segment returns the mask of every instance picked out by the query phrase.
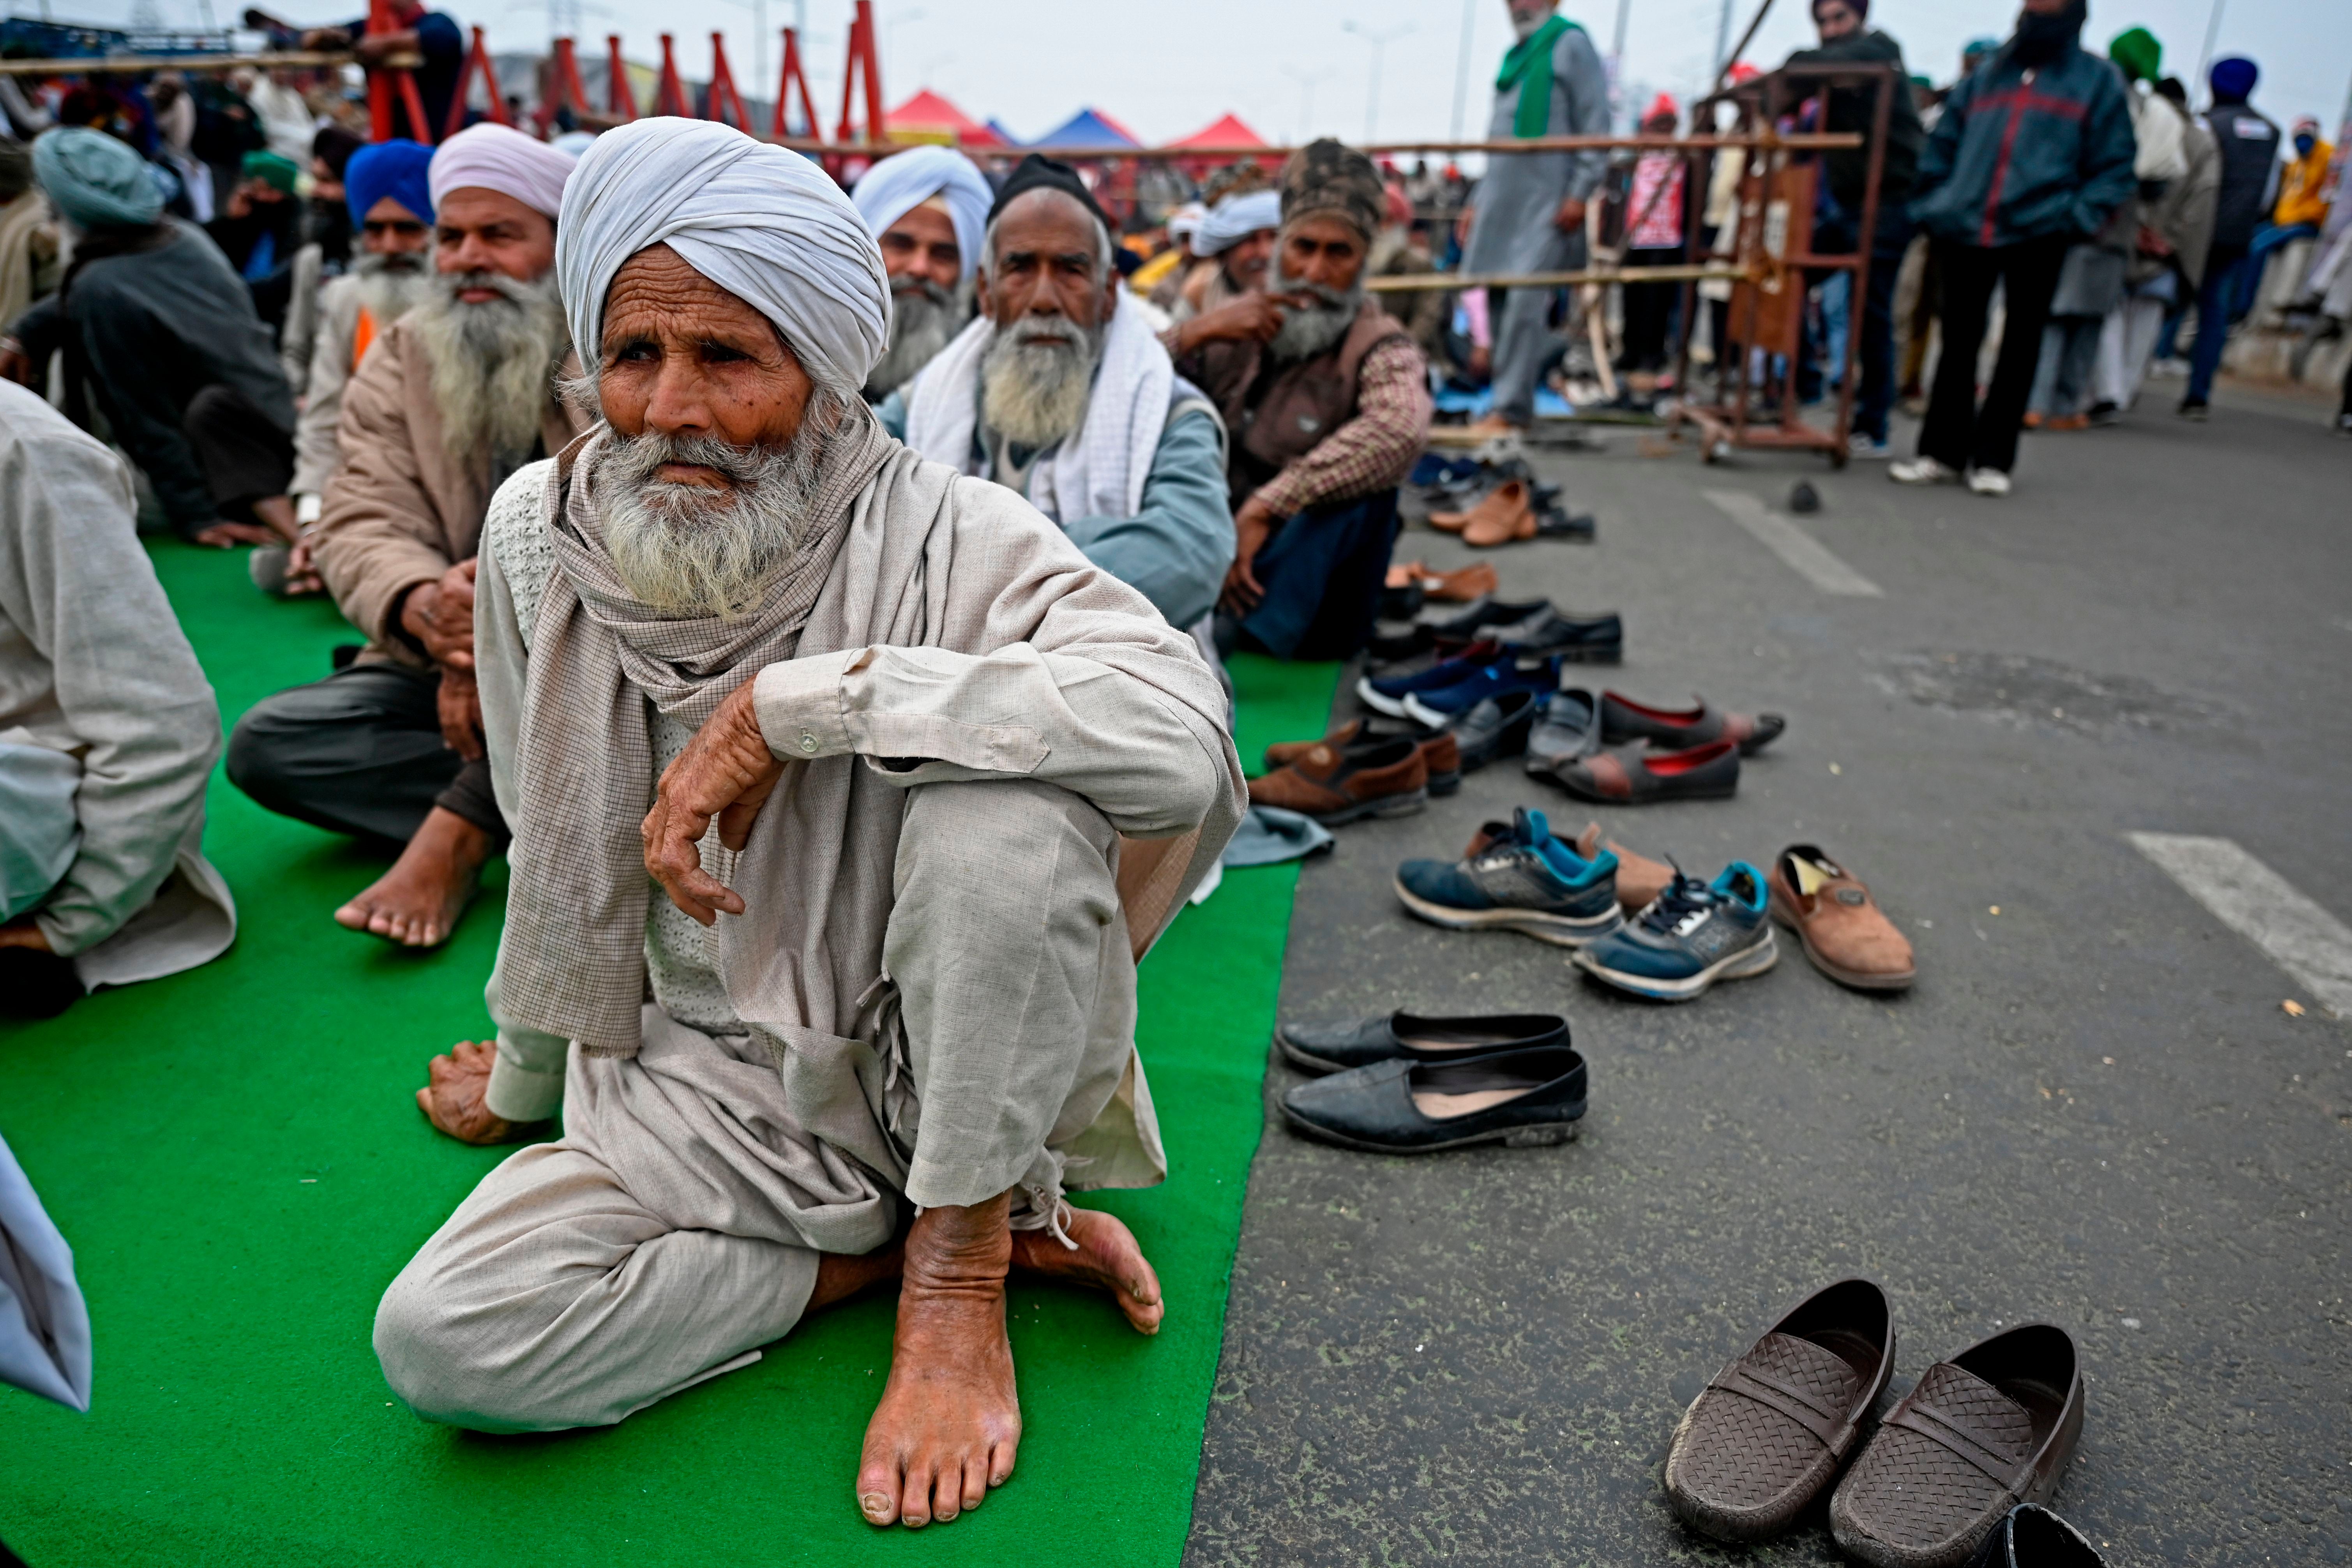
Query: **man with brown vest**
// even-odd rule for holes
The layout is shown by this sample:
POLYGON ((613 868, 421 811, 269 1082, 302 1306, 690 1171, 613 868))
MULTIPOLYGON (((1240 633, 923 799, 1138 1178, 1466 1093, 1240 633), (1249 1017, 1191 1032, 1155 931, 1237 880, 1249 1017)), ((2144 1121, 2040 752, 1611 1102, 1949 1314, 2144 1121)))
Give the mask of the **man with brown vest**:
POLYGON ((1281 327, 1263 344, 1254 332, 1204 342, 1180 357, 1177 367, 1217 405, 1232 437, 1228 474, 1238 537, 1235 561, 1227 576, 1218 625, 1220 647, 1263 651, 1283 658, 1344 658, 1358 651, 1370 635, 1398 525, 1396 491, 1422 450, 1433 413, 1423 357, 1404 326, 1366 297, 1365 261, 1381 226, 1385 191, 1370 159, 1326 139, 1295 154, 1283 172, 1281 228, 1266 291, 1284 308, 1281 327))
POLYGON ((345 389, 337 437, 343 465, 328 484, 312 546, 317 569, 343 613, 370 640, 356 662, 325 680, 284 691, 248 710, 229 739, 229 778, 263 806, 331 830, 404 846, 392 869, 336 912, 338 922, 408 946, 436 946, 451 933, 486 859, 507 843, 484 746, 473 657, 475 556, 490 495, 517 468, 563 449, 587 422, 565 411, 553 389, 570 342, 553 276, 555 220, 572 157, 506 127, 485 124, 462 132, 436 149, 428 173, 436 230, 433 289, 380 338, 345 389))

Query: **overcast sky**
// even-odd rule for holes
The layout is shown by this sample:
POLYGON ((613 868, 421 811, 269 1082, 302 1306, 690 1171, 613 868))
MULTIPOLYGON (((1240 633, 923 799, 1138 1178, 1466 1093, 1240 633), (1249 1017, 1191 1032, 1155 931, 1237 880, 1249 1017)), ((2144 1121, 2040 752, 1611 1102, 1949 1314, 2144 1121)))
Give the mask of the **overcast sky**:
MULTIPOLYGON (((894 104, 922 85, 938 89, 976 118, 998 117, 1022 137, 1040 135, 1085 104, 1101 107, 1149 141, 1182 136, 1231 110, 1277 142, 1308 131, 1360 139, 1367 132, 1374 48, 1362 35, 1400 34, 1383 48, 1377 125, 1381 139, 1445 136, 1454 129, 1466 22, 1469 89, 1465 127, 1478 132, 1508 32, 1501 0, 880 0, 885 92, 894 104)), ((2217 52, 2250 55, 2264 70, 2254 101, 2281 122, 2312 112, 2334 128, 2352 89, 2352 5, 2343 0, 2222 0, 2217 52)), ((709 31, 725 30, 731 61, 747 89, 752 63, 753 0, 553 0, 582 6, 583 33, 621 32, 633 58, 656 59, 662 26, 678 34, 681 62, 691 76, 707 71, 709 31)), ((1708 76, 1726 0, 1629 0, 1623 74, 1629 85, 1685 98, 1708 76)), ((2017 11, 2013 0, 1875 0, 1872 20, 1903 43, 1913 71, 1948 81, 1969 38, 2006 32, 2017 11)), ((2215 0, 2094 0, 2086 41, 2099 47, 2126 26, 2145 25, 2165 44, 2167 70, 2188 77, 2199 60, 2215 0)), ((814 86, 828 121, 838 114, 842 54, 853 0, 798 0, 807 14, 814 86)), ((497 48, 543 47, 550 0, 461 0, 451 7, 462 21, 485 25, 497 48)), ((1779 0, 1748 58, 1767 67, 1811 39, 1805 0, 1779 0)), ((1570 0, 1564 13, 1590 28, 1605 53, 1616 38, 1618 0, 1570 0)), ((355 0, 285 0, 277 9, 299 21, 331 20, 361 9, 355 0)), ((58 16, 105 20, 128 16, 131 0, 50 0, 58 16)), ((203 0, 157 0, 167 23, 194 24, 203 0)), ((796 0, 761 0, 772 29, 792 21, 796 0)), ((1730 0, 1734 37, 1753 15, 1757 0, 1730 0)), ((243 0, 211 0, 225 19, 243 0)))

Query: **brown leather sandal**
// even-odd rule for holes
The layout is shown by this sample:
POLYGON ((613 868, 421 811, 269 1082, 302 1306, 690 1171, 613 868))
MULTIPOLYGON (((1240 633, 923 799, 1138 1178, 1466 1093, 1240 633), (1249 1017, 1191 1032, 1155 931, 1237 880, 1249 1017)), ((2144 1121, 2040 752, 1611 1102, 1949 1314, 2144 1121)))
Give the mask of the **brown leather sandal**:
POLYGON ((2032 1324, 2008 1331, 1931 1367, 1887 1418, 1832 1497, 1829 1512, 1832 1536, 1842 1551, 1874 1568, 1960 1568, 2020 1503, 2048 1503, 2082 1434, 2084 1397, 2079 1354, 2071 1335, 2053 1324, 2032 1324))
POLYGON ((1675 1513, 1691 1529, 1719 1541, 1753 1543, 1789 1529, 1832 1480, 1887 1385, 1896 1341, 1885 1291, 1873 1281, 1854 1278, 1831 1285, 1800 1303, 1715 1377, 1685 1415, 1672 1442, 1664 1469, 1666 1498, 1675 1513))

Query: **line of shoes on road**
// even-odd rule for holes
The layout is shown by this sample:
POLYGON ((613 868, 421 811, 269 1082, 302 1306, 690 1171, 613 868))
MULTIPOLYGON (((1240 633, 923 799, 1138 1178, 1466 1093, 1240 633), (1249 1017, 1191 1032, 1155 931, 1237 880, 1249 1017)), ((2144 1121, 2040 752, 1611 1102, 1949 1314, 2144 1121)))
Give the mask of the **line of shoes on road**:
POLYGON ((1539 481, 1523 458, 1449 457, 1433 452, 1419 459, 1409 482, 1425 508, 1430 528, 1455 534, 1475 548, 1489 548, 1543 538, 1593 543, 1597 537, 1597 522, 1591 515, 1570 510, 1559 487, 1539 481))
POLYGON ((1603 839, 1596 823, 1572 842, 1552 837, 1544 813, 1519 806, 1510 823, 1487 822, 1457 860, 1408 859, 1397 870, 1393 888, 1408 911, 1431 924, 1467 931, 1510 931, 1572 950, 1575 963, 1595 979, 1624 993, 1661 1001, 1694 1001, 1719 981, 1760 976, 1779 962, 1775 925, 1793 932, 1816 969, 1851 989, 1878 992, 1906 990, 1916 979, 1914 950, 1860 880, 1815 844, 1790 845, 1774 858, 1770 873, 1736 859, 1708 881, 1603 839))
POLYGON ((1718 1542, 1750 1546, 1781 1535, 1802 1521, 1826 1490, 1831 1536, 1845 1554, 1874 1568, 2101 1568, 2105 1561, 2086 1538, 2047 1508, 2080 1439, 2085 1409, 2080 1350, 2066 1330, 2045 1322, 2011 1327, 1930 1367, 1882 1419, 1874 1419, 1895 1369, 1896 1340, 1892 1305, 1877 1282, 1850 1278, 1801 1300, 1715 1375, 1685 1413, 1669 1447, 1663 1478, 1669 1508, 1687 1528, 1718 1542))
MULTIPOLYGON (((1778 858, 1769 878, 1742 861, 1708 884, 1605 840, 1594 823, 1573 844, 1552 838, 1542 813, 1518 808, 1511 824, 1485 824, 1459 862, 1408 861, 1398 871, 1395 889, 1411 913, 1450 930, 1517 931, 1572 950, 1576 963, 1596 980, 1636 995, 1664 1001, 1692 1001, 1718 980, 1762 974, 1778 962, 1775 922, 1794 931, 1815 967, 1844 984, 1874 993, 1907 989, 1916 974, 1911 947, 1874 903, 1867 888, 1813 845, 1793 846, 1778 858)), ((1276 1045, 1291 1066, 1319 1077, 1286 1091, 1282 1110, 1295 1130, 1348 1148, 1387 1153, 1426 1153, 1496 1142, 1514 1148, 1556 1144, 1571 1140, 1587 1105, 1588 1064, 1572 1047, 1567 1019, 1549 1013, 1439 1017, 1403 1011, 1360 1021, 1290 1020, 1276 1029, 1276 1045)))

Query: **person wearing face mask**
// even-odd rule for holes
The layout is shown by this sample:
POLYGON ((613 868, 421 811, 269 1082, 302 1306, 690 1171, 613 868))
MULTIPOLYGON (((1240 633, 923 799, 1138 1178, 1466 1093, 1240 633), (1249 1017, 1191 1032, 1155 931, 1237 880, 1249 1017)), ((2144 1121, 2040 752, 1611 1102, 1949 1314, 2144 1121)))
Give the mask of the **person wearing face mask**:
POLYGON ((1892 465, 1891 478, 1906 484, 1967 483, 1980 496, 2006 496, 2053 293, 2068 249, 2101 230, 2137 188, 2132 114, 2121 77, 2111 65, 2080 47, 2086 0, 2027 0, 2014 34, 1994 57, 1955 89, 1922 153, 1911 215, 1930 236, 1942 277, 1942 353, 1916 460, 1892 465), (2006 322, 1993 382, 1979 407, 1975 372, 1996 282, 2005 288, 2006 322))
POLYGON ((2319 138, 2320 121, 2307 114, 2294 122, 2288 156, 2280 166, 2277 176, 2277 195, 2269 224, 2258 230, 2252 242, 2231 309, 2231 321, 2242 320, 2259 298, 2264 270, 2273 256, 2298 240, 2315 239, 2327 221, 2331 205, 2329 174, 2335 148, 2319 138))

